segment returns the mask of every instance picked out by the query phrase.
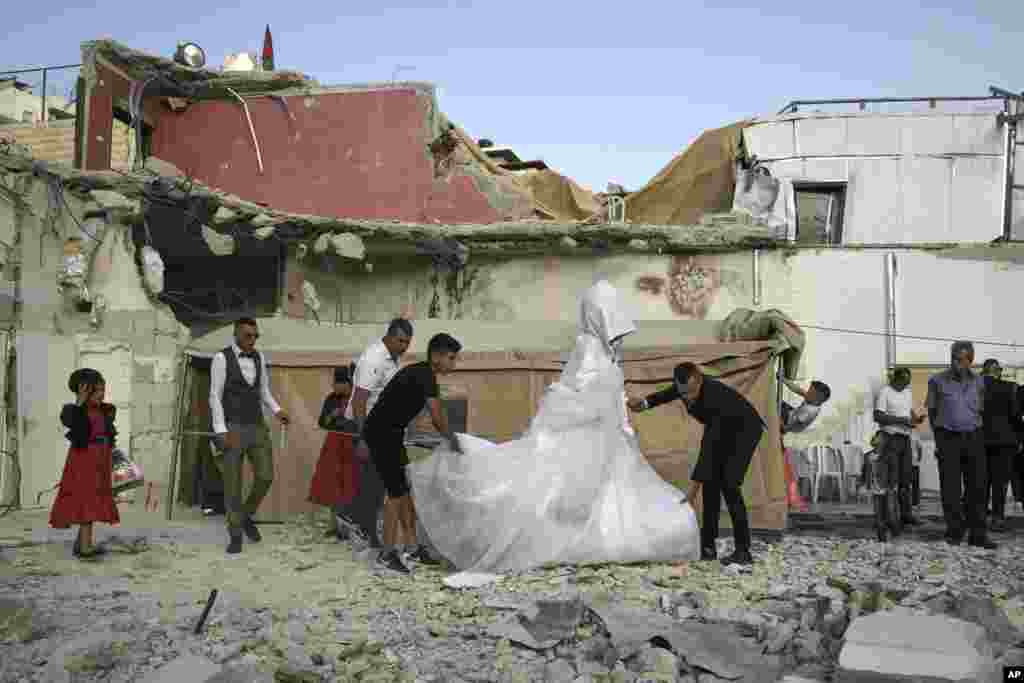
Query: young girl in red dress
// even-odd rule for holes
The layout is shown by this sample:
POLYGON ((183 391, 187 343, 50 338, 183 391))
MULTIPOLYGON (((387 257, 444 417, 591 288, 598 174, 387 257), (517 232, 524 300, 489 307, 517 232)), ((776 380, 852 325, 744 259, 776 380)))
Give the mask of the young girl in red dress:
POLYGON ((334 376, 334 391, 325 398, 318 425, 327 432, 311 484, 308 502, 326 507, 329 512, 329 527, 326 536, 345 540, 343 531, 339 528, 336 512, 338 507, 350 504, 358 492, 360 466, 354 455, 354 442, 352 434, 356 432, 357 426, 353 421, 345 419, 344 415, 352 393, 353 365, 346 368, 336 368, 334 376))
POLYGON ((78 524, 79 531, 73 550, 75 556, 83 559, 92 558, 104 553, 105 549, 95 544, 93 524, 97 522, 116 524, 120 521, 112 490, 112 450, 115 444, 117 431, 114 425, 116 411, 115 406, 104 402, 105 392, 105 380, 99 372, 89 367, 74 371, 69 380, 69 388, 76 397, 76 402, 63 405, 60 420, 69 431, 66 436, 71 443, 56 498, 51 511, 50 524, 53 528, 66 529, 78 524))

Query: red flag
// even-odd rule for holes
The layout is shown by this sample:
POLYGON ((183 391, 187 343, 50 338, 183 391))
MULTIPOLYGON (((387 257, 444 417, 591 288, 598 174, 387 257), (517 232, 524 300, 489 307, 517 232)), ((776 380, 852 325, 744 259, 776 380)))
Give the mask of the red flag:
POLYGON ((274 55, 272 35, 271 34, 269 24, 268 24, 265 31, 264 42, 262 54, 262 67, 264 71, 274 71, 274 55))

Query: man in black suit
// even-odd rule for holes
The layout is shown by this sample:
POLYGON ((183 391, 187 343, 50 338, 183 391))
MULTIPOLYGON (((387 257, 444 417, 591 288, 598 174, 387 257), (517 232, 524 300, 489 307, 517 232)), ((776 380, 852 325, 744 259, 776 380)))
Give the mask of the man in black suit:
POLYGON ((985 509, 991 509, 990 530, 995 531, 1005 531, 1005 504, 1007 487, 1009 483, 1017 449, 1017 436, 1014 424, 1019 413, 1015 384, 1001 380, 1002 369, 997 359, 987 359, 982 366, 985 385, 985 409, 983 415, 983 426, 987 459, 988 485, 985 491, 985 509))
POLYGON ((674 368, 674 386, 643 398, 630 398, 628 404, 632 411, 642 411, 676 400, 682 400, 689 414, 705 426, 698 461, 691 477, 687 500, 694 501, 699 491, 703 492, 703 522, 701 530, 701 560, 717 560, 716 542, 719 530, 720 500, 724 497, 732 522, 735 541, 735 552, 723 560, 723 564, 752 564, 750 526, 741 488, 749 464, 766 428, 765 423, 752 404, 736 390, 713 378, 706 378, 694 363, 684 363, 674 368))

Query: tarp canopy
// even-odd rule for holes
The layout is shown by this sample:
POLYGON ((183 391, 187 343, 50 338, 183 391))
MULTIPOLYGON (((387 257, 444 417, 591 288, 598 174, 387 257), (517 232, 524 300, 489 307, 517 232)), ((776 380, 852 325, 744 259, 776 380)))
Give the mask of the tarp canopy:
MULTIPOLYGON (((465 431, 501 442, 525 433, 545 388, 558 378, 566 353, 571 350, 577 331, 575 324, 544 321, 508 324, 467 321, 414 321, 415 338, 402 364, 421 360, 431 335, 441 332, 452 334, 464 344, 457 371, 441 380, 444 398, 464 405, 465 431)), ((697 363, 748 397, 768 423, 770 436, 762 440, 744 485, 754 528, 778 531, 786 526, 786 508, 783 460, 777 436, 779 427, 773 360, 786 346, 778 339, 719 342, 719 321, 638 321, 638 332, 626 340, 624 369, 628 392, 640 396, 669 385, 674 367, 685 360, 697 363)), ((364 348, 384 334, 384 325, 326 326, 285 318, 261 319, 259 348, 268 357, 273 394, 292 418, 284 454, 279 429, 275 424, 275 482, 259 513, 262 518, 280 518, 312 509, 305 499, 324 435, 316 426, 323 400, 330 391, 333 368, 355 360, 364 348)), ((662 477, 683 488, 698 454, 702 427, 688 416, 678 402, 633 417, 644 454, 662 477)), ((208 374, 196 367, 189 372, 186 413, 181 423, 187 431, 209 431, 208 374)), ((195 358, 209 357, 232 342, 232 329, 224 327, 196 340, 186 352, 195 358)), ((206 445, 183 439, 183 476, 187 479, 206 445)), ((417 431, 432 431, 424 415, 412 427, 417 431)))
POLYGON ((721 128, 705 131, 689 147, 676 157, 642 188, 626 197, 626 218, 630 223, 647 224, 686 225, 699 224, 704 213, 727 212, 732 208, 736 178, 735 162, 742 142, 742 130, 749 125, 748 120, 721 128))

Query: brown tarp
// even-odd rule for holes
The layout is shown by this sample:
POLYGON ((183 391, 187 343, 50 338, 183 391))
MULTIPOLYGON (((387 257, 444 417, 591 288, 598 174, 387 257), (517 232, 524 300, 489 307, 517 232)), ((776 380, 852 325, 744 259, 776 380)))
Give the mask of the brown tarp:
POLYGON ((705 132, 683 152, 677 156, 641 189, 629 195, 626 200, 626 218, 630 223, 647 224, 690 225, 699 223, 704 213, 727 212, 732 208, 735 184, 735 163, 742 139, 742 130, 750 124, 745 121, 705 132))
POLYGON ((785 349, 780 352, 785 376, 792 380, 796 379, 806 342, 805 332, 788 316, 777 308, 761 311, 740 308, 734 311, 724 320, 720 329, 720 337, 723 342, 731 342, 741 340, 758 340, 775 339, 778 343, 776 350, 785 349))
POLYGON ((603 211, 602 206, 593 193, 583 188, 569 178, 549 169, 528 172, 520 177, 530 189, 535 199, 560 220, 573 221, 587 221, 603 211))
MULTIPOLYGON (((314 509, 305 501, 324 435, 316 424, 323 399, 331 389, 333 368, 353 361, 357 353, 278 350, 268 355, 273 393, 292 419, 283 452, 279 426, 272 424, 275 452, 275 481, 257 517, 264 519, 279 519, 314 509)), ((467 431, 499 442, 517 437, 526 430, 546 387, 557 379, 561 369, 561 352, 494 351, 461 353, 458 370, 441 381, 445 398, 466 398, 468 403, 467 431)), ((748 397, 766 419, 770 435, 779 433, 773 369, 774 341, 747 341, 626 351, 627 391, 640 396, 668 385, 675 365, 685 361, 697 362, 748 397)), ((644 454, 663 477, 681 488, 687 485, 691 465, 697 460, 702 427, 686 416, 680 404, 670 404, 633 418, 644 454)), ((780 531, 787 525, 782 453, 777 439, 765 436, 753 461, 744 486, 753 528, 780 531)), ((190 416, 208 416, 208 411, 201 404, 207 400, 202 381, 195 381, 188 410, 190 416)), ((429 421, 422 416, 413 427, 418 431, 430 431, 429 421)), ((407 354, 402 364, 422 360, 422 354, 407 354)), ((192 476, 183 465, 183 479, 192 476)))

